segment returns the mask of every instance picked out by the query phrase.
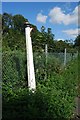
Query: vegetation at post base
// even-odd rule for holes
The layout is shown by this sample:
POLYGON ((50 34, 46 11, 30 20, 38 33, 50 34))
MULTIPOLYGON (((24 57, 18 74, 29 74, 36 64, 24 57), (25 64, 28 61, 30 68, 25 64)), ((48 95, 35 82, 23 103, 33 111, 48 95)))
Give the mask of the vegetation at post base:
MULTIPOLYGON (((6 78, 7 80, 6 82, 4 78, 3 77, 3 120, 6 119, 31 119, 35 118, 35 120, 39 118, 61 119, 63 118, 65 119, 63 120, 68 119, 72 116, 74 109, 74 99, 76 95, 76 91, 77 75, 77 66, 75 63, 76 61, 72 62, 74 63, 70 63, 75 66, 68 65, 67 69, 62 73, 60 74, 58 74, 54 72, 48 79, 39 81, 37 83, 37 89, 35 93, 29 92, 27 88, 25 79, 21 80, 18 80, 14 74, 14 78, 11 81, 10 78, 6 78)), ((13 73, 11 69, 10 70, 11 74, 13 73)), ((2 76, 4 77, 4 75, 2 76)), ((17 73, 17 70, 16 71, 17 73)))
POLYGON ((74 44, 68 42, 68 40, 63 41, 61 40, 59 41, 55 40, 55 36, 52 32, 51 28, 47 28, 47 29, 43 26, 41 27, 41 31, 38 30, 36 26, 32 24, 33 30, 31 34, 33 47, 34 57, 34 62, 36 77, 37 88, 34 94, 30 91, 28 90, 27 83, 27 71, 26 46, 24 22, 29 20, 20 15, 21 14, 13 15, 6 13, 4 13, 0 16, 2 16, 2 25, 3 29, 2 36, 3 36, 2 43, 2 48, 3 46, 2 53, 2 68, 3 76, 2 74, 3 84, 3 116, 2 120, 16 120, 23 119, 21 120, 32 119, 36 120, 41 119, 54 119, 58 120, 60 119, 67 120, 73 117, 73 115, 75 108, 75 97, 79 94, 77 93, 78 73, 78 67, 77 62, 80 60, 76 58, 74 59, 70 59, 66 66, 66 70, 63 66, 62 61, 63 63, 62 56, 58 57, 56 53, 60 52, 63 56, 64 52, 64 49, 67 48, 67 52, 70 54, 74 55, 77 51, 80 46, 79 43, 80 39, 80 35, 78 35, 76 39, 74 44), (48 52, 47 61, 46 63, 45 47, 46 43, 48 47, 48 52))

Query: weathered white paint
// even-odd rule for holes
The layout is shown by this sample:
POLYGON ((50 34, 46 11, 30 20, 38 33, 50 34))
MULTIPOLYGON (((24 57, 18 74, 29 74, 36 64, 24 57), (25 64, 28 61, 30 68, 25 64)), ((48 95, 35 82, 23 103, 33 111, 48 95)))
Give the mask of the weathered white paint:
POLYGON ((26 43, 27 57, 27 63, 28 77, 28 85, 29 89, 34 91, 36 88, 35 75, 34 69, 33 56, 32 45, 31 38, 30 34, 32 30, 32 28, 30 28, 29 26, 25 28, 26 39, 26 43))

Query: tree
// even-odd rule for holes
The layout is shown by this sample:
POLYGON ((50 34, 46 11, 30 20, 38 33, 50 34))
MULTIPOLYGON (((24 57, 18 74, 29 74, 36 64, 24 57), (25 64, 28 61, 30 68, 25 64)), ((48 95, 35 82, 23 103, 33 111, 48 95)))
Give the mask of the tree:
POLYGON ((53 49, 54 43, 54 34, 52 34, 52 32, 51 28, 48 28, 46 33, 45 31, 45 27, 43 25, 41 28, 42 37, 43 41, 42 39, 43 42, 42 42, 44 45, 44 47, 47 43, 48 47, 48 51, 51 52, 52 52, 54 48, 53 49))
POLYGON ((43 34, 37 30, 38 31, 36 31, 32 33, 32 37, 33 49, 35 52, 40 52, 44 51, 45 47, 44 48, 45 44, 45 40, 43 34))
POLYGON ((57 41, 55 45, 56 45, 55 50, 55 51, 60 52, 64 52, 64 49, 68 47, 68 43, 64 42, 66 41, 58 40, 60 41, 57 41))
POLYGON ((43 25, 41 28, 41 33, 45 33, 45 27, 43 25))
POLYGON ((52 32, 51 28, 48 28, 47 31, 46 35, 45 33, 46 38, 46 42, 48 46, 48 50, 49 52, 53 52, 54 50, 54 34, 52 34, 52 32))
POLYGON ((13 16, 14 28, 16 30, 19 32, 24 33, 24 24, 27 20, 28 22, 28 19, 24 18, 22 15, 18 14, 13 16))
POLYGON ((6 51, 8 47, 9 48, 12 50, 17 49, 21 49, 21 50, 25 49, 25 39, 24 32, 25 34, 24 29, 24 22, 27 21, 29 21, 21 15, 16 15, 12 16, 12 15, 7 13, 3 13, 2 17, 3 31, 3 42, 2 40, 3 44, 3 51, 5 47, 6 51))
POLYGON ((80 50, 80 34, 76 37, 75 42, 75 47, 78 47, 80 50))
POLYGON ((2 18, 2 22, 3 34, 6 33, 10 32, 9 31, 9 28, 10 30, 13 26, 13 19, 12 15, 7 13, 3 13, 2 18))

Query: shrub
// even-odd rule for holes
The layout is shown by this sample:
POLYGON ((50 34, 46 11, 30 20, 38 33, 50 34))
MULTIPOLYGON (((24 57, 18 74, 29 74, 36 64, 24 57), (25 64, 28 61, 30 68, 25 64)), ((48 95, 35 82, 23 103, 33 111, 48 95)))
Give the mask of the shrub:
POLYGON ((39 80, 44 80, 53 74, 53 72, 59 73, 60 72, 61 64, 61 60, 60 62, 59 58, 55 57, 54 54, 52 54, 48 53, 47 58, 46 57, 45 53, 40 53, 36 52, 38 53, 34 53, 34 60, 35 68, 36 78, 39 82, 39 80))
MULTIPOLYGON (((26 86, 25 88, 23 84, 25 80, 24 79, 25 69, 24 71, 25 65, 25 57, 23 57, 23 54, 14 52, 12 54, 12 52, 10 53, 4 53, 3 56, 3 120, 14 120, 22 119, 26 120, 26 119, 30 120, 32 119, 36 120, 41 119, 54 119, 58 120, 63 119, 63 120, 71 118, 73 114, 75 106, 74 100, 76 96, 77 77, 77 62, 76 60, 68 64, 67 68, 60 74, 56 74, 58 73, 54 72, 55 68, 57 60, 54 64, 55 66, 51 67, 48 68, 52 69, 52 72, 50 69, 51 74, 49 75, 47 79, 40 81, 38 79, 37 84, 37 89, 35 93, 33 94, 30 90, 29 92, 26 86), (18 66, 16 66, 16 62, 19 62, 18 66), (19 68, 19 72, 18 70, 19 68)), ((49 66, 51 61, 51 60, 47 59, 49 60, 49 66)), ((55 58, 53 58, 53 61, 57 59, 55 58)))

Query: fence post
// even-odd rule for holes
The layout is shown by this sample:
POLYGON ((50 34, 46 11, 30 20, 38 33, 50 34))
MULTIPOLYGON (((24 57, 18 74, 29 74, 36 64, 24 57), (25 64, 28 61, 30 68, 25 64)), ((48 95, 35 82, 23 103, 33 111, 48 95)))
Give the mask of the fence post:
POLYGON ((26 44, 27 58, 27 63, 28 77, 28 84, 29 90, 30 90, 34 91, 36 88, 35 75, 34 68, 33 57, 32 44, 31 38, 30 34, 32 30, 31 26, 27 21, 25 24, 25 32, 26 40, 26 44))
POLYGON ((66 49, 65 47, 64 58, 64 66, 66 66, 66 49))
POLYGON ((77 58, 78 56, 78 49, 77 51, 77 58))
POLYGON ((45 51, 46 59, 46 65, 47 63, 47 59, 48 51, 48 47, 46 43, 45 47, 45 51))
POLYGON ((47 63, 48 51, 48 47, 46 43, 45 48, 45 53, 46 59, 45 57, 46 61, 46 66, 45 69, 46 67, 45 74, 45 79, 47 79, 47 63))

